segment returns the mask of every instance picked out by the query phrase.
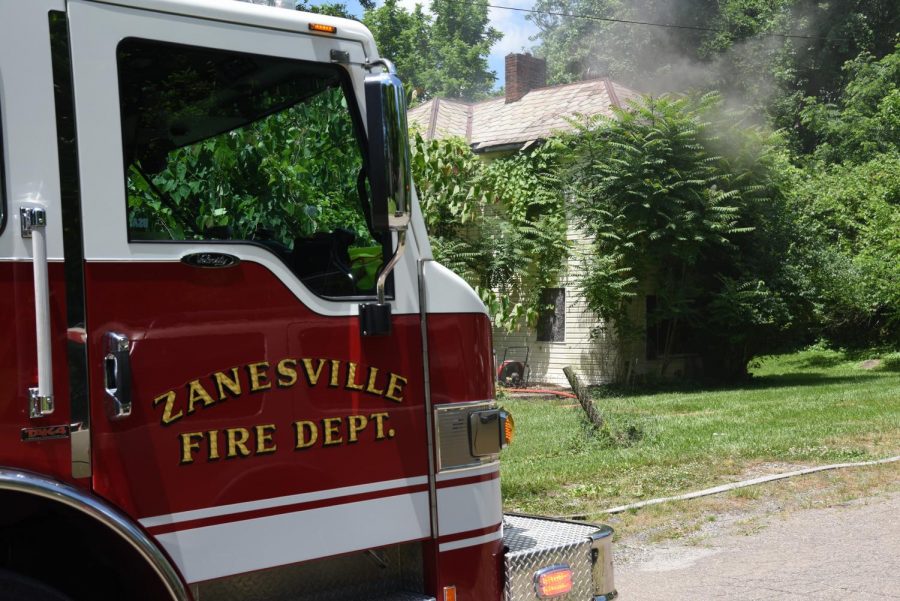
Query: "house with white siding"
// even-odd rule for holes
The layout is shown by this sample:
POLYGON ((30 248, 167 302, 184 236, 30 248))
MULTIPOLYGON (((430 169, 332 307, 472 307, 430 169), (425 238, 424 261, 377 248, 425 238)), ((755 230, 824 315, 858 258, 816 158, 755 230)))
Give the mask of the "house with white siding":
MULTIPOLYGON (((619 107, 639 94, 606 78, 595 79, 556 86, 546 86, 546 62, 528 54, 509 54, 505 61, 505 96, 472 103, 456 99, 433 99, 410 110, 408 116, 410 125, 418 128, 427 139, 455 136, 465 138, 474 152, 486 160, 525 150, 546 139, 555 132, 570 131, 572 126, 569 120, 577 116, 612 115, 611 107, 619 107)), ((588 309, 580 291, 581 257, 589 249, 590 240, 571 224, 567 235, 572 246, 570 256, 559 278, 557 287, 544 290, 544 300, 555 309, 542 314, 536 327, 526 327, 511 334, 499 329, 494 330, 494 347, 498 358, 523 359, 527 347, 531 383, 547 383, 568 386, 562 368, 571 364, 586 384, 600 384, 624 377, 623 366, 638 367, 636 362, 619 360, 622 351, 597 315, 588 309)), ((641 355, 643 349, 634 347, 623 351, 628 354, 641 355)))

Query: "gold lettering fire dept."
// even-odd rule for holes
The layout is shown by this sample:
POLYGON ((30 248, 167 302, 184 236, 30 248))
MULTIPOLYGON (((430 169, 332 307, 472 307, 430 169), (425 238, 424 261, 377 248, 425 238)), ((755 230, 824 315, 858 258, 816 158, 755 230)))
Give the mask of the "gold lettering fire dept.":
MULTIPOLYGON (((208 461, 249 457, 275 453, 279 448, 273 440, 277 429, 275 424, 260 424, 260 425, 182 433, 178 435, 180 446, 180 464, 193 464, 198 454, 208 461)), ((363 414, 325 418, 317 421, 303 420, 293 422, 293 451, 303 451, 316 446, 325 447, 359 442, 364 437, 375 442, 392 439, 396 434, 395 429, 387 427, 386 421, 391 417, 387 411, 367 414, 363 414)))

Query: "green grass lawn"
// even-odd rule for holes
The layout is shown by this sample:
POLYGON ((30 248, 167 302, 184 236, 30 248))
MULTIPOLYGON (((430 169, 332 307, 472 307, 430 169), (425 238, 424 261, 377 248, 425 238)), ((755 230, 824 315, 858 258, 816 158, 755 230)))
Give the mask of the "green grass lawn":
POLYGON ((886 360, 880 368, 868 370, 859 367, 863 358, 836 351, 811 350, 763 359, 753 370, 752 382, 737 387, 697 390, 678 390, 594 398, 609 423, 608 431, 599 433, 587 427, 580 407, 575 400, 502 400, 516 420, 516 439, 502 456, 502 485, 506 509, 552 515, 582 514, 590 516, 605 508, 629 502, 698 489, 764 472, 781 471, 766 462, 810 465, 862 460, 900 454, 900 372, 896 361, 886 360))

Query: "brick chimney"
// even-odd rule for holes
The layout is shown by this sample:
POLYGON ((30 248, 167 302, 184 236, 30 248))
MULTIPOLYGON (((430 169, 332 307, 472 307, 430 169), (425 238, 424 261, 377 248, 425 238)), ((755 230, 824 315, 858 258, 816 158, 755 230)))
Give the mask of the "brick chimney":
POLYGON ((527 54, 520 54, 510 53, 505 58, 505 102, 510 103, 518 101, 532 89, 546 86, 546 60, 527 54))

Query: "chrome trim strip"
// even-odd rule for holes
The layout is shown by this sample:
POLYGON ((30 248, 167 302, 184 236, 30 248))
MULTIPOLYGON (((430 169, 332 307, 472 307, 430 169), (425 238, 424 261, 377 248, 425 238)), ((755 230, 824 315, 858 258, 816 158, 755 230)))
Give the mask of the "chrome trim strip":
POLYGON ((436 473, 437 469, 436 458, 437 449, 433 415, 433 405, 431 393, 429 347, 427 327, 427 304, 426 283, 424 275, 424 265, 429 259, 421 259, 418 263, 418 284, 423 363, 423 383, 425 399, 425 412, 428 464, 429 500, 429 506, 431 521, 432 538, 436 539, 438 535, 438 514, 436 484, 436 473))
POLYGON ((398 245, 396 250, 391 258, 381 271, 376 282, 376 291, 377 303, 381 305, 385 305, 385 288, 388 276, 394 269, 404 254, 406 247, 406 230, 398 231, 398 245))
POLYGON ((89 425, 83 422, 76 422, 71 425, 70 435, 71 457, 72 474, 73 478, 88 478, 92 476, 91 461, 91 449, 90 430, 89 425))
MULTIPOLYGON (((31 263, 33 258, 29 257, 0 257, 0 263, 31 263)), ((47 261, 49 263, 63 263, 65 262, 63 258, 48 258, 47 261)))
POLYGON ((435 411, 442 411, 484 405, 496 404, 496 400, 492 399, 486 399, 484 400, 470 401, 451 403, 446 403, 435 406, 435 411))
POLYGON ((144 531, 126 515, 111 505, 73 486, 30 472, 0 468, 0 490, 6 490, 33 495, 63 504, 92 518, 118 535, 134 548, 147 562, 162 581, 174 601, 192 601, 192 597, 177 570, 144 531))
POLYGON ((437 475, 436 480, 440 482, 489 474, 500 472, 500 461, 495 461, 480 466, 470 467, 454 468, 445 470, 437 475))

